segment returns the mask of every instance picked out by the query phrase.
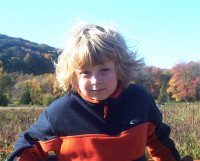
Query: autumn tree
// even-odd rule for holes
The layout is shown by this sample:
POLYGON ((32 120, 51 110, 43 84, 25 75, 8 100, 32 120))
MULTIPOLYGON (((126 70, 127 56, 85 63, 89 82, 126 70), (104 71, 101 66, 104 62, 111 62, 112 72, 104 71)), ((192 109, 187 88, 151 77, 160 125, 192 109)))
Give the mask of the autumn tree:
POLYGON ((45 106, 49 104, 57 98, 59 98, 53 93, 54 89, 54 75, 52 74, 47 74, 36 76, 32 75, 24 74, 19 75, 18 78, 16 78, 16 74, 13 73, 12 76, 13 78, 17 79, 16 82, 14 87, 12 91, 12 101, 21 104, 34 104, 45 105, 45 106))
POLYGON ((140 85, 142 86, 149 92, 153 95, 154 99, 157 99, 158 98, 161 85, 161 81, 162 69, 156 67, 150 66, 144 66, 136 75, 135 83, 140 85))
POLYGON ((190 61, 189 66, 192 71, 192 77, 191 75, 193 89, 194 99, 195 101, 200 100, 200 62, 191 62, 190 61))
POLYGON ((40 104, 45 106, 50 104, 52 102, 57 98, 59 98, 55 96, 53 92, 54 90, 54 81, 55 77, 54 74, 43 74, 45 75, 35 76, 35 77, 32 83, 31 96, 32 100, 34 104, 40 104))
POLYGON ((35 79, 34 78, 31 82, 30 92, 31 100, 33 104, 42 104, 42 100, 43 96, 42 98, 43 92, 39 82, 35 79))
POLYGON ((191 62, 187 64, 185 63, 181 63, 176 65, 171 69, 172 77, 169 82, 169 86, 170 86, 167 90, 167 92, 172 94, 172 98, 173 98, 177 101, 191 101, 197 99, 199 99, 199 95, 200 89, 199 91, 200 79, 200 73, 199 75, 200 63, 198 62, 191 62))

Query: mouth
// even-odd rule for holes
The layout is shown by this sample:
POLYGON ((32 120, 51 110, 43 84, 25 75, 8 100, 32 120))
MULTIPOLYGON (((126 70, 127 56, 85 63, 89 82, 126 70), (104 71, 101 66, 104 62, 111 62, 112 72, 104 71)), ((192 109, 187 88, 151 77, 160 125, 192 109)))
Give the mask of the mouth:
POLYGON ((100 92, 104 90, 104 88, 100 89, 91 90, 94 92, 100 92))

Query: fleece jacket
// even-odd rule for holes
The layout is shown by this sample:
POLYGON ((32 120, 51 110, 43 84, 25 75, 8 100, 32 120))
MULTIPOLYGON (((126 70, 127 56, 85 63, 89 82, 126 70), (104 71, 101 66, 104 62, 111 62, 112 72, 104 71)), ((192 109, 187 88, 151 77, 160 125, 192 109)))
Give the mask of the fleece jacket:
POLYGON ((31 125, 27 131, 21 133, 19 139, 15 145, 15 150, 8 159, 8 161, 30 161, 47 160, 49 153, 53 151, 56 155, 58 161, 146 161, 145 154, 145 148, 147 147, 148 151, 155 161, 180 161, 180 157, 178 152, 175 147, 174 143, 170 137, 170 127, 162 122, 162 116, 151 95, 139 85, 131 84, 127 89, 121 92, 117 98, 108 98, 97 103, 93 103, 81 97, 79 93, 69 93, 53 102, 40 116, 36 124, 31 125), (106 117, 105 114, 105 107, 107 107, 106 112, 106 117))

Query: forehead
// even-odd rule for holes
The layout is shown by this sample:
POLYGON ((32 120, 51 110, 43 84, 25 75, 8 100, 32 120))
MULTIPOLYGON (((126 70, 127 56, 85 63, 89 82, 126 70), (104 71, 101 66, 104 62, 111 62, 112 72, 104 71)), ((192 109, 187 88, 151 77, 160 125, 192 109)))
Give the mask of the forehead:
POLYGON ((108 63, 112 61, 112 60, 108 58, 103 56, 97 57, 87 56, 89 57, 83 57, 85 58, 81 57, 83 58, 79 57, 80 58, 76 59, 75 65, 76 63, 76 68, 81 69, 88 67, 91 67, 101 65, 110 64, 108 63))
POLYGON ((94 64, 86 64, 83 66, 81 66, 83 67, 79 69, 82 69, 88 68, 99 67, 111 67, 112 68, 113 67, 114 69, 115 65, 115 61, 107 59, 106 60, 100 63, 94 64))

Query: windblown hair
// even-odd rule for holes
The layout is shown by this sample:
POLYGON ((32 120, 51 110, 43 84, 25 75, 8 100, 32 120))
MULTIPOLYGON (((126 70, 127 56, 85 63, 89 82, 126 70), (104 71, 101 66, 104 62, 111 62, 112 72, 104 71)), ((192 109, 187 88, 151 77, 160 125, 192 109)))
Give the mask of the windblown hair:
POLYGON ((108 28, 90 24, 84 24, 84 25, 77 27, 73 29, 73 33, 72 35, 60 56, 58 57, 58 61, 56 65, 56 76, 59 84, 62 89, 68 92, 73 92, 77 87, 78 82, 75 73, 76 69, 81 69, 87 66, 92 66, 97 65, 104 64, 105 60, 111 60, 115 61, 116 65, 117 78, 122 82, 124 88, 127 88, 128 84, 133 80, 134 72, 138 70, 143 64, 143 59, 136 60, 136 52, 129 51, 123 38, 118 32, 108 28))

